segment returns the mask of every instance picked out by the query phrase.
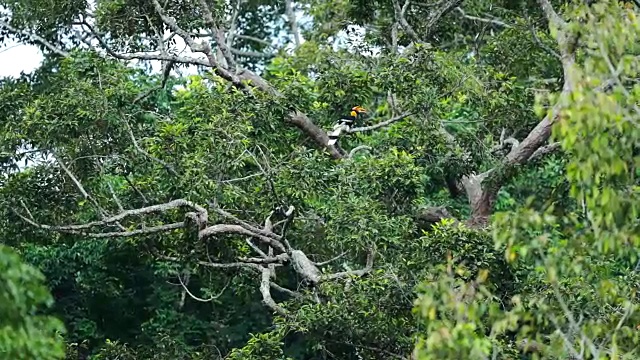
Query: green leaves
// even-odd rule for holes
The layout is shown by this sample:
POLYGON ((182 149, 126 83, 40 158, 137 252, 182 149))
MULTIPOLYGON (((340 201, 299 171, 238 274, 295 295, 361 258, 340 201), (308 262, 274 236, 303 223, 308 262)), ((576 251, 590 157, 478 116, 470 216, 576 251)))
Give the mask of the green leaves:
POLYGON ((0 245, 0 351, 6 359, 29 360, 51 360, 64 358, 64 345, 62 336, 65 331, 63 323, 59 319, 41 312, 53 304, 53 298, 44 284, 44 277, 37 269, 24 263, 16 253, 4 245, 0 245))

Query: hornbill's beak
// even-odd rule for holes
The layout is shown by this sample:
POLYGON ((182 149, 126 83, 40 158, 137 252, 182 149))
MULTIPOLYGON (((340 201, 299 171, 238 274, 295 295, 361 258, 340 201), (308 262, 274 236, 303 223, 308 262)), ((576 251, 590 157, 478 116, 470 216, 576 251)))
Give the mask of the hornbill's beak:
POLYGON ((367 111, 367 110, 360 106, 356 106, 352 108, 352 111, 355 111, 357 113, 366 113, 367 111))

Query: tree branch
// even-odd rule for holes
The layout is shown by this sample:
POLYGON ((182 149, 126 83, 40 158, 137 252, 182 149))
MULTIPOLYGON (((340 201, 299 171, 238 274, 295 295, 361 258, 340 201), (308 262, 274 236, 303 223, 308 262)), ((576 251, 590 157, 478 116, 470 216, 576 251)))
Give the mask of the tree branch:
POLYGON ((288 121, 300 129, 315 142, 318 147, 326 149, 333 158, 338 160, 344 158, 345 154, 343 150, 336 145, 327 145, 329 138, 326 132, 313 123, 304 113, 297 111, 290 114, 288 121))
POLYGON ((415 31, 407 21, 405 15, 407 9, 410 3, 409 0, 405 0, 405 4, 401 7, 398 0, 393 0, 394 11, 394 15, 396 20, 407 34, 411 37, 414 42, 422 42, 420 38, 415 31))
POLYGON ((371 271, 373 267, 373 263, 375 255, 375 247, 373 247, 368 251, 367 257, 366 264, 364 268, 360 270, 355 270, 335 273, 321 276, 319 281, 325 281, 338 279, 347 277, 352 276, 361 277, 367 274, 371 271))
POLYGON ((68 57, 69 53, 54 45, 42 37, 36 34, 33 34, 25 30, 20 30, 12 26, 7 22, 0 20, 0 27, 4 28, 11 32, 15 34, 19 34, 27 37, 32 41, 41 45, 48 49, 54 53, 63 57, 68 57))
POLYGON ((192 294, 189 290, 187 286, 183 281, 180 275, 177 275, 178 279, 185 292, 193 299, 200 302, 209 302, 218 298, 222 295, 228 286, 230 282, 227 282, 227 283, 220 292, 216 295, 212 295, 211 298, 207 299, 200 298, 192 294))
POLYGON ((404 114, 397 116, 371 126, 351 128, 347 130, 347 133, 352 133, 370 131, 378 129, 389 125, 393 123, 401 120, 404 119, 409 116, 413 114, 410 113, 404 113, 404 114))
POLYGON ((156 162, 162 166, 174 176, 178 177, 179 175, 173 167, 167 163, 151 155, 140 146, 137 141, 134 134, 132 129, 127 120, 124 121, 129 135, 136 150, 148 158, 156 162))
POLYGON ((285 0, 285 9, 286 14, 294 39, 294 44, 296 48, 300 46, 301 42, 300 35, 298 28, 294 10, 293 8, 293 4, 292 0, 285 0))

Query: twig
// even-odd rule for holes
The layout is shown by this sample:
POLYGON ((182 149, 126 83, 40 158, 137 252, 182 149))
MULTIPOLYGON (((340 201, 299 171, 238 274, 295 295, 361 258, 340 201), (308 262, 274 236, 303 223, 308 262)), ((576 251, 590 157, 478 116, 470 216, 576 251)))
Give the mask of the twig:
POLYGON ((216 295, 212 295, 212 297, 208 299, 203 299, 196 296, 191 293, 184 282, 183 281, 180 275, 177 275, 178 279, 184 290, 191 298, 200 302, 209 302, 218 298, 222 295, 228 286, 230 282, 227 282, 227 283, 220 292, 216 295))
POLYGON ((361 277, 365 275, 371 271, 373 267, 373 262, 375 254, 375 249, 373 246, 369 251, 367 255, 367 259, 365 268, 358 270, 354 270, 325 275, 321 276, 320 281, 325 281, 338 279, 351 276, 361 277))
POLYGON ((370 126, 362 127, 351 128, 347 130, 347 133, 363 132, 368 131, 375 130, 389 125, 393 123, 401 120, 404 119, 409 116, 413 114, 410 113, 405 113, 398 116, 394 117, 393 117, 387 120, 370 126))
POLYGON ((358 152, 364 150, 371 150, 373 149, 369 146, 365 145, 359 145, 351 150, 348 155, 349 158, 353 158, 354 155, 358 152))
POLYGON ((509 25, 502 21, 493 19, 483 18, 475 16, 467 15, 463 9, 459 7, 456 7, 455 10, 456 10, 465 18, 471 20, 488 23, 496 25, 507 28, 513 27, 509 25))
POLYGON ((33 34, 25 30, 20 30, 12 26, 8 23, 4 21, 0 20, 0 27, 2 27, 13 33, 20 34, 25 36, 29 38, 29 39, 42 45, 53 52, 63 57, 68 57, 69 53, 59 48, 37 34, 33 34))
POLYGON ((343 252, 343 253, 329 260, 323 262, 315 263, 316 266, 323 266, 328 264, 339 259, 344 256, 347 252, 343 252))
POLYGON ((173 175, 177 177, 179 176, 175 169, 170 165, 162 160, 155 157, 150 154, 140 146, 136 139, 132 129, 127 120, 125 118, 124 122, 128 132, 129 136, 131 139, 136 150, 148 158, 156 162, 162 166, 173 175))

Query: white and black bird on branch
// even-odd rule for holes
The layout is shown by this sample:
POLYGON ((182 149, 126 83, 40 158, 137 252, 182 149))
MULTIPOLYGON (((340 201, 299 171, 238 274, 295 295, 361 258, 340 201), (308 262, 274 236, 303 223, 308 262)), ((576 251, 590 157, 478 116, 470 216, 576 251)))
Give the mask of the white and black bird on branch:
POLYGON ((333 130, 328 133, 329 140, 327 144, 329 146, 334 145, 337 141, 343 131, 350 129, 357 121, 361 119, 362 114, 366 114, 367 110, 360 106, 354 106, 351 110, 349 116, 345 117, 341 119, 334 125, 333 130))

